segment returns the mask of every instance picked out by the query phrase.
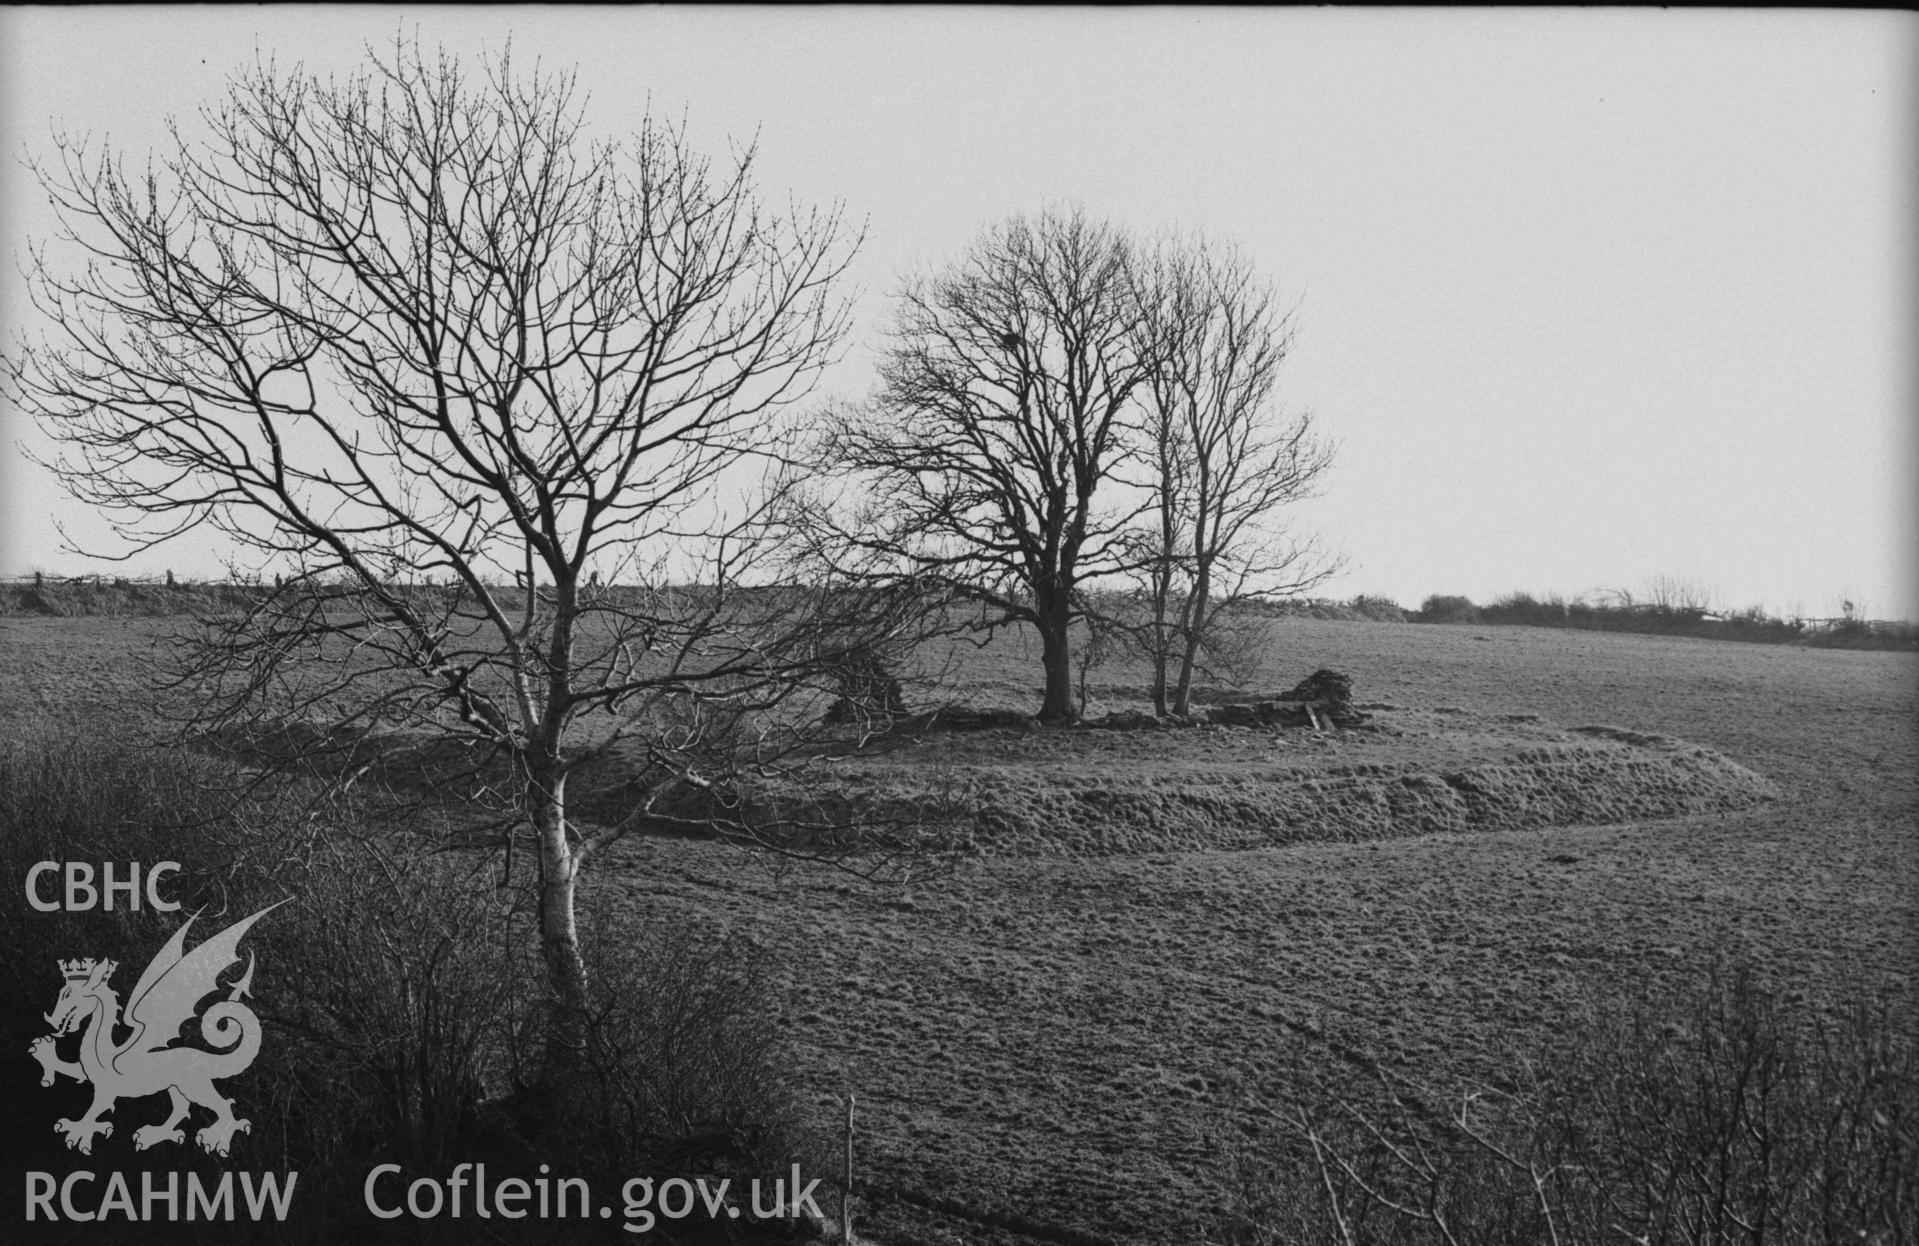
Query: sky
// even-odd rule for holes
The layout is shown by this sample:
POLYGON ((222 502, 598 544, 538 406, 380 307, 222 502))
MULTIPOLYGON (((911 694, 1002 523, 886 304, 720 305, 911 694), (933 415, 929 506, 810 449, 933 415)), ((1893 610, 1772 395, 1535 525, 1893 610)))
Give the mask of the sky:
MULTIPOLYGON (((1069 202, 1141 233, 1193 229, 1238 245, 1298 310, 1299 335, 1280 384, 1284 408, 1309 411, 1341 448, 1323 494, 1294 517, 1346 559, 1325 595, 1385 594, 1413 607, 1428 594, 1645 592, 1657 579, 1687 584, 1722 606, 1829 617, 1847 600, 1876 617, 1919 617, 1919 15, 1872 12, 1590 10, 720 9, 152 7, 0 9, 0 335, 33 328, 17 272, 29 241, 53 232, 43 195, 19 162, 51 150, 52 133, 92 134, 136 156, 163 143, 168 116, 193 133, 198 109, 255 56, 345 74, 403 30, 462 58, 500 49, 580 74, 592 126, 606 134, 635 130, 646 113, 684 120, 694 145, 714 154, 757 138, 761 188, 803 203, 839 203, 866 225, 852 347, 823 390, 848 399, 865 394, 900 279, 954 260, 982 228, 1011 214, 1069 202)), ((0 412, 0 572, 218 575, 218 553, 200 541, 113 566, 62 550, 62 536, 97 549, 102 528, 31 460, 46 442, 9 408, 0 412)))

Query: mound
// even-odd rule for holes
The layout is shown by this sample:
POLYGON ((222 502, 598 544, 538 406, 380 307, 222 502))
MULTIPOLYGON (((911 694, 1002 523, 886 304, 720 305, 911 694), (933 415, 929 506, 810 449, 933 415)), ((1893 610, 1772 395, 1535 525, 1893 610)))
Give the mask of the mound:
POLYGON ((806 793, 803 816, 798 792, 762 791, 756 798, 764 811, 811 819, 848 819, 910 827, 920 846, 989 856, 1074 857, 1177 851, 1248 849, 1314 841, 1368 841, 1437 833, 1531 829, 1671 818, 1746 808, 1778 796, 1770 780, 1703 746, 1615 728, 1592 727, 1566 731, 1514 718, 1490 720, 1450 710, 1385 714, 1378 732, 1322 733, 1209 728, 1182 732, 997 732, 879 759, 841 764, 830 787, 806 793))

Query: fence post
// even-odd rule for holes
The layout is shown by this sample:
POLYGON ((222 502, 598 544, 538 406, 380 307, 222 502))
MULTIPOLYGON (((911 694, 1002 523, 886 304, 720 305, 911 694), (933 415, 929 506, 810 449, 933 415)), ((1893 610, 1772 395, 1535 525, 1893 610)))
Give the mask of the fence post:
POLYGON ((853 1140, 855 1097, 849 1089, 847 1100, 843 1178, 842 1187, 840 1237, 842 1246, 852 1246, 852 1222, 851 1203, 853 1184, 853 1140))

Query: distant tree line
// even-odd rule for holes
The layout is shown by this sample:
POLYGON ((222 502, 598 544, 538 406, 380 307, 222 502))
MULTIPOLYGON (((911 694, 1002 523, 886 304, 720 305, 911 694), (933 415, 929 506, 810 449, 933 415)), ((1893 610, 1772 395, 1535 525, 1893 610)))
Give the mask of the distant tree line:
POLYGON ((1509 624, 1694 637, 1756 643, 1797 643, 1816 647, 1870 649, 1919 649, 1919 627, 1908 621, 1869 620, 1850 610, 1828 619, 1779 618, 1756 606, 1736 611, 1716 611, 1694 598, 1672 599, 1656 592, 1643 597, 1620 591, 1609 602, 1551 595, 1541 598, 1518 591, 1482 606, 1458 595, 1430 595, 1408 618, 1414 622, 1509 624))

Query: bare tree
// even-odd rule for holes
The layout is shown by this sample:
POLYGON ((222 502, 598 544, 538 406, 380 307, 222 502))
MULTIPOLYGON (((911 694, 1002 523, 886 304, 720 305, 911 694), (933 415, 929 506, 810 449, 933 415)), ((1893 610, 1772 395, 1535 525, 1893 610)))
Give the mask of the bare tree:
POLYGON ((1719 613, 1718 593, 1711 587, 1687 578, 1670 575, 1660 575, 1648 582, 1645 603, 1658 613, 1697 617, 1719 613))
POLYGON ((205 729, 276 727, 278 740, 348 749, 363 774, 372 743, 411 733, 414 758, 504 789, 503 802, 537 852, 539 933, 555 1006, 547 1066, 564 1070, 577 1051, 589 998, 575 920, 575 883, 589 857, 633 821, 589 830, 568 817, 567 779, 617 747, 640 759, 639 813, 737 817, 730 776, 788 742, 816 676, 888 635, 901 602, 780 575, 773 506, 786 487, 784 416, 834 357, 848 318, 834 288, 857 244, 836 210, 771 212, 756 198, 750 147, 718 167, 689 150, 681 130, 649 120, 624 141, 589 139, 571 76, 517 75, 503 55, 474 78, 403 43, 345 82, 252 67, 202 116, 206 129, 133 172, 113 153, 63 141, 37 172, 82 260, 64 268, 38 248, 28 278, 48 329, 7 353, 5 387, 56 439, 56 468, 73 494, 110 512, 134 551, 210 529, 285 576, 187 652, 205 729))
POLYGON ((853 543, 892 567, 986 605, 1003 621, 1029 623, 1040 633, 1045 679, 1040 720, 1060 724, 1074 719, 1070 628, 1078 612, 1075 590, 1081 581, 1122 568, 1128 553, 1122 535, 1138 509, 1112 504, 1115 469, 1129 453, 1138 392, 1153 371, 1152 338, 1142 333, 1133 244, 1118 230, 1074 210, 1015 217, 989 230, 948 271, 907 284, 896 315, 893 346, 882 364, 882 388, 874 403, 835 417, 828 438, 830 459, 869 478, 871 498, 853 543))
POLYGON ((1145 429, 1154 500, 1141 571, 1147 611, 1137 633, 1153 665, 1152 693, 1157 713, 1188 714, 1194 672, 1230 605, 1250 598, 1303 592, 1332 573, 1336 565, 1280 522, 1282 509, 1310 494, 1333 460, 1332 447, 1316 436, 1310 415, 1281 416, 1272 405, 1279 372, 1293 342, 1293 319, 1239 253, 1201 241, 1165 246, 1153 265, 1146 329, 1157 341, 1148 385, 1145 429))

